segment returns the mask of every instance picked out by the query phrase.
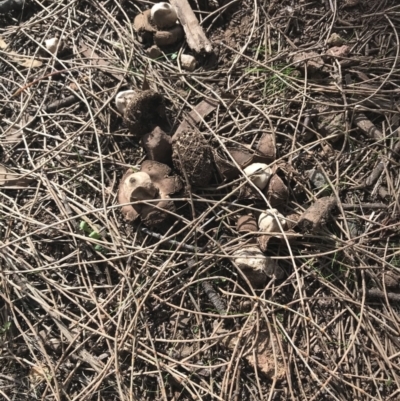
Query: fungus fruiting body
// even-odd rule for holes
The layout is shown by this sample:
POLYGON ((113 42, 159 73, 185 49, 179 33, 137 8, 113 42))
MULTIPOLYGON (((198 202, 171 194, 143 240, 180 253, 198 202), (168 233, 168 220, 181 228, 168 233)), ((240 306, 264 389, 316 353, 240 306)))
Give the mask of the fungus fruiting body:
POLYGON ((127 176, 123 183, 123 190, 129 197, 130 201, 139 200, 144 200, 153 199, 157 193, 157 189, 152 182, 150 177, 146 172, 139 172, 133 173, 127 176))
POLYGON ((55 55, 57 52, 57 51, 61 50, 62 44, 60 41, 61 40, 57 37, 56 37, 49 39, 45 40, 45 44, 46 48, 51 54, 55 55))
POLYGON ((170 176, 171 169, 167 166, 161 163, 148 160, 142 163, 140 172, 134 172, 131 168, 126 172, 122 179, 119 187, 118 198, 120 204, 123 204, 122 208, 122 212, 127 220, 134 221, 140 217, 145 224, 152 226, 159 224, 166 220, 169 214, 168 212, 176 209, 173 201, 170 196, 178 191, 183 187, 178 176, 170 176))
POLYGON ((152 9, 146 10, 135 17, 133 25, 136 32, 138 33, 139 39, 142 43, 153 43, 161 47, 175 44, 184 37, 184 31, 181 25, 177 23, 178 21, 177 15, 175 9, 168 3, 158 3, 153 6, 152 9))
POLYGON ((275 277, 279 279, 283 277, 284 273, 278 264, 277 261, 267 256, 256 246, 249 246, 251 247, 240 249, 233 254, 235 263, 243 272, 255 287, 259 287, 265 284, 267 277, 275 277))
POLYGON ((162 2, 154 5, 151 9, 150 17, 152 22, 160 29, 167 29, 172 27, 176 24, 178 19, 177 14, 175 8, 168 3, 162 2))
POLYGON ((264 233, 277 233, 281 232, 281 226, 284 230, 286 227, 286 221, 283 215, 278 212, 277 209, 270 209, 260 214, 258 222, 259 230, 264 233))
POLYGON ((238 233, 246 233, 257 232, 258 228, 256 219, 253 216, 249 215, 244 215, 246 216, 241 216, 238 220, 236 226, 238 233))
POLYGON ((151 90, 145 90, 143 91, 125 91, 125 93, 121 92, 117 95, 116 102, 117 108, 119 107, 123 111, 124 121, 133 135, 141 136, 151 131, 155 127, 165 125, 166 117, 163 95, 151 90))
POLYGON ((246 167, 243 171, 257 187, 262 191, 267 185, 272 172, 271 168, 267 164, 261 163, 254 163, 246 167))
POLYGON ((115 102, 117 110, 123 115, 124 115, 128 102, 129 104, 133 98, 134 97, 136 92, 133 90, 126 90, 118 93, 116 96, 115 102))
POLYGON ((173 155, 172 157, 174 166, 180 173, 182 177, 187 177, 191 186, 205 186, 210 182, 213 171, 213 156, 211 147, 207 143, 201 133, 197 132, 187 132, 185 131, 173 137, 173 155))
POLYGON ((265 191, 266 196, 272 207, 277 206, 283 203, 288 199, 289 193, 288 188, 280 177, 275 173, 270 179, 270 180, 265 191))

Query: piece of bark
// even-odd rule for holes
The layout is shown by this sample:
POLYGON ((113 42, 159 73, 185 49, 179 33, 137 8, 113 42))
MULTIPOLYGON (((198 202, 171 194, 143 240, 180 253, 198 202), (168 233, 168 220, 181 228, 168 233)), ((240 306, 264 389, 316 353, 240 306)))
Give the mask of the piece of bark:
POLYGON ((203 52, 208 53, 212 53, 212 46, 209 40, 208 40, 193 11, 187 0, 171 0, 171 5, 176 9, 179 20, 184 29, 188 46, 194 51, 198 53, 202 53, 203 52))
POLYGON ((337 203, 335 199, 331 197, 324 197, 319 199, 302 214, 299 220, 297 225, 303 232, 306 231, 312 232, 317 230, 324 224, 329 220, 332 210, 336 207, 337 203))
POLYGON ((358 113, 355 115, 354 120, 358 128, 362 131, 369 137, 373 139, 379 140, 383 140, 383 135, 381 131, 370 121, 364 113, 358 113))
POLYGON ((60 99, 50 103, 44 107, 44 111, 48 113, 53 113, 62 108, 67 107, 79 101, 78 97, 74 95, 71 95, 65 98, 61 99, 60 99))
POLYGON ((204 290, 207 296, 214 306, 218 312, 218 313, 222 315, 226 314, 226 307, 224 302, 220 296, 210 283, 206 281, 203 281, 202 284, 204 290))
POLYGON ((368 290, 367 289, 367 294, 369 297, 373 297, 382 299, 386 299, 386 296, 389 300, 393 301, 398 302, 400 301, 400 294, 392 292, 384 292, 377 288, 372 288, 368 290))
POLYGON ((149 133, 143 136, 142 139, 143 146, 146 151, 148 159, 156 161, 165 164, 170 165, 172 161, 172 141, 171 137, 166 134, 160 127, 156 127, 149 133))
POLYGON ((198 123, 206 116, 216 109, 218 103, 207 100, 203 100, 189 113, 178 127, 173 137, 173 139, 177 137, 181 132, 186 132, 191 129, 193 129, 196 125, 198 123))

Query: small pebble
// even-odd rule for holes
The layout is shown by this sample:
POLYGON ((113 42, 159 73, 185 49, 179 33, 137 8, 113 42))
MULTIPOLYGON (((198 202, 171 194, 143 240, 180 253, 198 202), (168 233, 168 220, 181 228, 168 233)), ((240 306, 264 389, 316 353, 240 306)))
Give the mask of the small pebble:
POLYGON ((154 45, 152 46, 146 50, 146 52, 149 58, 153 59, 153 60, 158 58, 162 56, 162 53, 160 49, 157 45, 154 45))
POLYGON ((340 46, 344 44, 345 42, 343 38, 338 34, 336 33, 332 33, 327 42, 328 45, 331 46, 340 46))

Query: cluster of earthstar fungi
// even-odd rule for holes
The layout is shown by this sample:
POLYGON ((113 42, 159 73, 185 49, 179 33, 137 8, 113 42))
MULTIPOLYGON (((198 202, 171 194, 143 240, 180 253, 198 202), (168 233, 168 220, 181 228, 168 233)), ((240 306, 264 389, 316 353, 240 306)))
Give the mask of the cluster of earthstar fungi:
MULTIPOLYGON (((178 129, 172 137, 162 129, 167 126, 164 100, 161 94, 151 90, 128 90, 116 94, 116 105, 132 135, 140 139, 147 155, 138 172, 130 168, 122 178, 119 186, 118 197, 124 217, 129 221, 141 220, 147 227, 158 225, 172 216, 176 210, 172 196, 189 186, 191 190, 200 187, 206 187, 214 177, 219 177, 221 181, 228 182, 234 180, 233 184, 238 186, 237 195, 239 199, 267 200, 271 208, 260 214, 258 221, 251 215, 240 217, 237 223, 237 232, 247 236, 246 244, 233 253, 233 260, 254 286, 258 287, 264 284, 268 277, 283 278, 283 271, 276 261, 264 254, 270 238, 289 238, 284 233, 288 228, 286 219, 274 208, 284 202, 288 196, 288 189, 277 173, 277 167, 269 165, 277 158, 274 134, 264 133, 254 149, 246 145, 226 146, 224 152, 212 148, 200 131, 187 125, 184 129, 178 129), (246 182, 237 179, 242 176, 246 182)), ((182 38, 183 32, 173 8, 169 3, 159 3, 136 17, 134 26, 139 36, 143 39, 149 33, 157 46, 161 46, 165 43, 159 39, 173 36, 182 38)))

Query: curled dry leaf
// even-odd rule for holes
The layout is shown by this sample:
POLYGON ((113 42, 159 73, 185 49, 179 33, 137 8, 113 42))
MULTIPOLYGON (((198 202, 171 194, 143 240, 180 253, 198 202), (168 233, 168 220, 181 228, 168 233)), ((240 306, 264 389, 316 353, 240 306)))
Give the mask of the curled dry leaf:
POLYGON ((46 366, 45 365, 41 366, 34 365, 31 368, 28 375, 31 387, 32 388, 34 388, 42 382, 51 378, 50 369, 46 366))
POLYGON ((134 221, 140 217, 145 224, 152 226, 159 224, 166 220, 169 214, 168 211, 174 211, 175 207, 174 203, 170 196, 177 192, 183 187, 179 177, 175 176, 170 176, 171 170, 167 165, 153 161, 147 160, 142 163, 140 172, 135 172, 129 169, 122 178, 119 188, 118 195, 118 200, 120 204, 135 202, 135 203, 122 206, 122 212, 127 220, 134 221), (156 202, 143 203, 139 201, 146 201, 159 200, 156 202))
POLYGON ((350 51, 350 47, 347 45, 344 45, 340 46, 335 46, 329 49, 326 54, 329 56, 341 58, 342 57, 346 57, 349 55, 350 51))
POLYGON ((151 90, 147 90, 143 91, 136 91, 127 101, 124 113, 124 121, 133 135, 141 136, 151 131, 155 126, 161 126, 166 123, 166 118, 164 100, 163 96, 160 94, 151 90))
POLYGON ((324 63, 321 57, 317 52, 313 51, 303 51, 294 55, 293 60, 293 64, 303 70, 307 69, 307 71, 311 72, 315 72, 320 70, 324 67, 324 63))
MULTIPOLYGON (((260 330, 253 330, 253 325, 245 327, 240 337, 233 335, 224 335, 221 344, 231 350, 235 350, 238 346, 238 342, 241 341, 241 347, 244 347, 243 354, 248 362, 252 367, 265 375, 270 379, 280 380, 285 379, 286 369, 281 352, 282 348, 278 344, 278 334, 274 331, 267 330, 265 326, 261 325, 260 330)), ((251 301, 245 300, 241 302, 240 310, 244 313, 250 312, 253 305, 251 301)), ((218 322, 216 320, 214 326, 218 335, 228 334, 230 332, 221 326, 217 326, 218 322)))
POLYGON ((327 42, 328 45, 331 46, 339 46, 343 45, 345 41, 340 35, 336 33, 332 33, 327 42))
POLYGON ((175 168, 179 171, 182 177, 187 177, 191 186, 207 186, 211 179, 213 172, 213 155, 212 150, 204 138, 202 134, 196 131, 188 132, 184 131, 177 135, 174 135, 172 143, 173 153, 172 157, 175 168))

